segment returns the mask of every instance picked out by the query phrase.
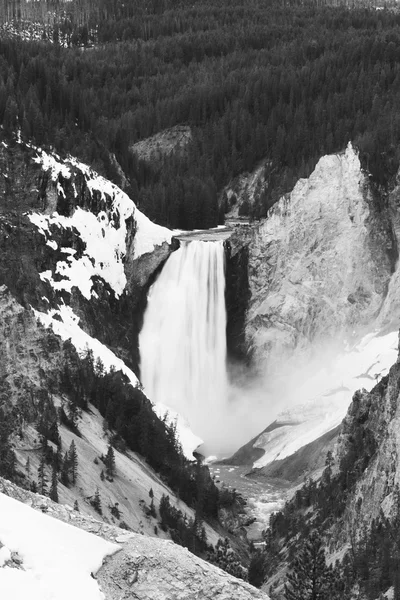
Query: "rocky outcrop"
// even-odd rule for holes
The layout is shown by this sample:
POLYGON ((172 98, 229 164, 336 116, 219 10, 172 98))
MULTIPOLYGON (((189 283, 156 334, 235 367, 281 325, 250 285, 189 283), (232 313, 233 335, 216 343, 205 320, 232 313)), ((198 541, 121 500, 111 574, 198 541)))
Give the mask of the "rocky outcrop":
POLYGON ((161 159, 168 157, 172 155, 183 156, 187 150, 188 145, 192 142, 192 132, 190 127, 185 125, 178 125, 162 131, 150 137, 136 143, 130 147, 131 152, 140 160, 151 163, 152 168, 161 166, 161 159))
POLYGON ((225 242, 225 273, 226 289, 225 293, 227 316, 227 348, 230 359, 243 361, 247 361, 248 358, 245 335, 245 326, 246 314, 250 297, 248 269, 249 261, 249 247, 243 240, 239 238, 238 234, 235 234, 225 242))
MULTIPOLYGON (((392 518, 398 515, 400 494, 400 363, 398 360, 384 379, 370 392, 363 390, 355 394, 343 423, 335 455, 336 467, 343 461, 351 462, 353 471, 358 475, 354 489, 346 504, 346 522, 353 534, 362 535, 373 519, 378 517, 382 510, 386 517, 392 518), (358 455, 360 457, 356 463, 354 457, 358 455)), ((343 528, 338 527, 338 535, 343 528)))
POLYGON ((42 312, 65 304, 71 307, 78 318, 82 329, 111 348, 137 372, 139 363, 138 338, 148 287, 169 255, 179 244, 170 244, 171 233, 153 224, 137 210, 132 201, 118 188, 72 158, 63 161, 57 156, 9 138, 0 144, 0 169, 3 175, 0 181, 0 245, 2 252, 0 263, 0 284, 5 284, 23 307, 32 307, 42 312), (83 271, 87 272, 87 293, 79 284, 82 280, 83 271))
POLYGON ((375 320, 382 306, 397 259, 397 242, 386 201, 372 194, 367 175, 363 173, 357 154, 350 144, 344 153, 322 157, 308 179, 299 181, 291 193, 280 200, 269 212, 267 219, 253 229, 253 235, 249 245, 249 279, 251 296, 247 315, 246 332, 247 345, 257 363, 264 364, 266 357, 272 357, 279 361, 296 347, 304 350, 317 340, 356 337, 375 320))
POLYGON ((268 596, 259 590, 196 557, 187 550, 169 541, 160 541, 142 536, 134 536, 123 545, 123 550, 107 561, 97 576, 100 585, 108 600, 119 600, 122 594, 142 600, 171 600, 177 598, 181 600, 213 600, 217 598, 223 600, 242 600, 259 599, 267 600, 268 596))
POLYGON ((186 549, 166 540, 160 540, 129 532, 97 521, 91 517, 84 516, 68 507, 56 504, 48 498, 22 490, 0 477, 0 492, 45 513, 50 516, 85 530, 109 541, 119 544, 121 549, 115 554, 107 558, 95 576, 107 600, 119 600, 123 597, 141 600, 170 600, 174 599, 187 600, 213 600, 217 597, 221 600, 249 600, 253 599, 268 600, 268 596, 250 585, 233 577, 193 555, 186 549))

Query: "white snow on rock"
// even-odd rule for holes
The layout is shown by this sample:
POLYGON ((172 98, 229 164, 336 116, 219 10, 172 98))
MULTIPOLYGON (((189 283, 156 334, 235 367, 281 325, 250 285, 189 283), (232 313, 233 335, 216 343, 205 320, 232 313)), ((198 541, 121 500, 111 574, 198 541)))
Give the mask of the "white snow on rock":
POLYGON ((34 310, 36 318, 47 328, 52 328, 55 334, 61 337, 62 341, 70 340, 80 356, 85 355, 88 349, 92 350, 95 359, 101 359, 105 369, 108 373, 113 366, 117 370, 121 370, 129 379, 131 384, 135 387, 139 385, 139 381, 133 371, 127 367, 125 363, 119 358, 108 348, 98 340, 87 334, 79 325, 80 320, 69 306, 61 305, 58 310, 52 309, 47 313, 34 310))
POLYGON ((3 494, 0 494, 0 543, 10 552, 17 552, 22 560, 23 570, 4 565, 0 569, 0 589, 1 597, 7 600, 69 600, 73 599, 98 600, 104 599, 97 582, 91 575, 97 572, 106 556, 113 554, 119 550, 119 546, 43 514, 3 494))
POLYGON ((292 403, 276 417, 281 426, 269 432, 261 434, 254 443, 254 447, 263 449, 266 453, 254 464, 254 468, 260 468, 274 461, 283 459, 293 454, 302 447, 335 428, 343 420, 355 391, 362 388, 370 391, 381 377, 387 374, 391 366, 396 362, 398 351, 398 331, 382 336, 369 334, 354 348, 339 356, 334 361, 329 361, 313 375, 297 387, 294 400, 310 398, 302 403, 292 403))
POLYGON ((101 277, 111 286, 117 297, 121 295, 126 284, 123 260, 126 254, 127 219, 132 216, 135 222, 134 259, 153 251, 155 246, 170 242, 173 234, 169 229, 155 224, 139 211, 129 197, 117 186, 101 176, 84 164, 71 157, 63 161, 58 157, 38 149, 34 161, 42 166, 43 170, 49 173, 53 182, 57 183, 57 192, 65 196, 60 176, 64 179, 71 179, 73 171, 80 170, 84 176, 88 188, 92 194, 99 193, 102 199, 111 198, 112 206, 110 212, 102 211, 97 215, 78 206, 70 217, 64 217, 55 212, 50 215, 38 213, 32 213, 28 216, 46 238, 46 243, 56 249, 55 243, 51 238, 50 226, 76 229, 86 246, 83 256, 79 259, 71 257, 57 263, 56 273, 64 278, 60 281, 55 281, 46 275, 54 289, 71 291, 72 287, 77 287, 85 298, 90 299, 92 288, 92 278, 97 275, 101 277))

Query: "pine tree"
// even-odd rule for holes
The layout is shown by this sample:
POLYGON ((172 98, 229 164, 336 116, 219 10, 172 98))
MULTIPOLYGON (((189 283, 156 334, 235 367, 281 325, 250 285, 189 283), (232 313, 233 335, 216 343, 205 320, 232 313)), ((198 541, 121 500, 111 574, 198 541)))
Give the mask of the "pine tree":
POLYGON ((70 469, 70 461, 68 452, 65 452, 64 457, 62 462, 61 473, 61 481, 67 488, 69 485, 70 481, 69 477, 70 469))
POLYGON ((40 494, 45 495, 46 495, 47 489, 47 481, 45 469, 45 455, 46 454, 42 453, 40 459, 40 461, 38 471, 38 489, 40 494))
POLYGON ((73 508, 74 511, 79 512, 80 512, 79 505, 77 500, 75 500, 73 508))
POLYGON ((113 448, 110 444, 105 459, 106 473, 108 477, 112 479, 114 477, 116 469, 115 460, 115 456, 113 448))
POLYGON ((69 464, 72 481, 73 484, 75 485, 78 473, 78 459, 76 447, 74 440, 72 440, 68 453, 69 464))
POLYGON ((150 488, 149 493, 150 499, 151 497, 150 510, 150 515, 154 517, 155 519, 156 515, 156 511, 154 501, 154 493, 152 489, 153 488, 150 488))
POLYGON ((50 491, 50 497, 53 501, 58 503, 59 499, 58 498, 58 481, 56 464, 54 463, 53 462, 52 475, 52 481, 50 491))
POLYGON ((286 600, 325 600, 332 597, 329 592, 329 585, 330 577, 325 558, 325 553, 321 539, 316 532, 312 532, 306 541, 301 551, 298 553, 291 566, 291 570, 288 574, 288 580, 285 586, 285 596, 286 600))
POLYGON ((101 499, 100 497, 99 488, 97 488, 93 500, 92 498, 91 503, 94 509, 101 515, 102 515, 101 499))

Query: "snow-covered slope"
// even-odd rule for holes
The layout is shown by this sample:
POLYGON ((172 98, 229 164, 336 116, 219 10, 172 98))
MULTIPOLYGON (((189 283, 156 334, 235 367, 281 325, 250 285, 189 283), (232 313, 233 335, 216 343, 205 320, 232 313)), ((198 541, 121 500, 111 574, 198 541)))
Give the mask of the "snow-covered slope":
POLYGON ((265 454, 254 463, 254 468, 260 468, 275 460, 279 460, 291 455, 302 447, 336 427, 345 416, 353 394, 359 389, 371 390, 380 378, 388 373, 389 369, 396 360, 398 351, 398 333, 391 333, 384 336, 367 335, 356 347, 334 359, 301 384, 297 390, 298 398, 309 398, 299 405, 294 398, 293 404, 279 413, 276 419, 277 427, 270 431, 260 434, 252 446, 264 450, 265 454))
POLYGON ((0 493, 0 596, 6 600, 68 600, 72 598, 90 600, 102 600, 103 596, 93 575, 97 572, 106 556, 116 552, 120 547, 72 526, 49 517, 5 495, 0 493), (13 552, 18 553, 21 562, 18 569, 15 561, 10 560, 13 552))
POLYGON ((53 503, 50 499, 27 492, 0 478, 0 489, 5 493, 0 493, 0 587, 1 597, 10 600, 72 600, 120 600, 124 598, 134 598, 138 600, 168 600, 176 597, 182 600, 214 600, 217 596, 221 600, 268 600, 268 596, 263 592, 194 556, 186 549, 167 540, 159 540, 125 531, 84 516, 65 506, 53 503))

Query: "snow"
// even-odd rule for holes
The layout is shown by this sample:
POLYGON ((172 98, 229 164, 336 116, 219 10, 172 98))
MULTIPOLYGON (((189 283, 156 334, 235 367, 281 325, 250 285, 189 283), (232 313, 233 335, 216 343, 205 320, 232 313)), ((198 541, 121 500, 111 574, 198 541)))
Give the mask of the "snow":
POLYGON ((51 178, 56 184, 58 195, 66 195, 59 178, 70 179, 74 170, 80 170, 83 174, 91 194, 100 194, 100 200, 109 206, 111 199, 111 208, 107 211, 101 211, 97 215, 78 207, 70 217, 61 216, 56 211, 51 215, 32 213, 28 216, 46 238, 46 243, 53 248, 57 248, 55 240, 51 240, 51 225, 60 228, 74 228, 86 245, 85 251, 80 259, 57 262, 56 272, 64 278, 60 281, 55 281, 46 273, 44 278, 49 280, 54 289, 70 291, 73 287, 77 287, 86 299, 90 299, 92 287, 92 278, 96 276, 102 277, 113 289, 118 298, 126 287, 126 278, 123 261, 126 254, 127 219, 133 217, 136 224, 133 258, 137 259, 144 254, 152 252, 157 245, 171 242, 173 232, 152 222, 138 210, 130 198, 119 188, 73 157, 69 157, 64 162, 56 155, 49 154, 37 148, 37 156, 32 160, 41 165, 43 170, 50 173, 51 178))
POLYGON ((314 376, 299 385, 296 391, 296 398, 309 398, 308 401, 290 405, 278 415, 277 421, 283 425, 274 430, 260 435, 253 446, 265 450, 265 454, 254 464, 254 468, 260 468, 275 460, 280 460, 289 456, 307 444, 317 439, 340 424, 346 413, 354 392, 362 388, 370 391, 381 377, 387 374, 390 368, 397 358, 398 350, 398 331, 382 336, 372 333, 364 337, 357 346, 340 355, 334 360, 316 372, 314 376))
POLYGON ((3 567, 5 563, 11 559, 11 553, 9 549, 5 546, 4 546, 0 548, 0 567, 3 567))
MULTIPOLYGON (((17 552, 22 559, 24 570, 3 566, 0 570, 0 585, 1 595, 8 600, 69 600, 73 598, 89 600, 103 600, 104 596, 101 592, 96 580, 91 577, 91 573, 96 573, 101 566, 105 557, 119 550, 118 546, 39 512, 7 496, 0 494, 0 540, 8 550, 17 552)), ((2 547, 3 555, 6 551, 2 547)))
POLYGON ((57 250, 58 246, 57 242, 53 240, 47 240, 46 245, 47 245, 52 248, 52 249, 57 250))
POLYGON ((134 215, 137 227, 135 236, 134 249, 134 258, 136 259, 143 255, 153 251, 154 247, 162 244, 166 242, 170 243, 173 235, 173 231, 155 224, 136 208, 134 215))
POLYGON ((60 174, 65 178, 70 178, 71 174, 70 170, 68 168, 61 160, 58 156, 49 154, 43 151, 39 147, 37 156, 33 158, 34 162, 41 164, 43 170, 49 172, 53 181, 57 180, 60 174))
POLYGON ((139 384, 138 379, 131 369, 109 349, 97 339, 90 336, 79 326, 80 319, 74 314, 72 308, 64 304, 57 310, 52 309, 47 313, 34 310, 36 318, 47 328, 52 328, 55 334, 61 337, 62 340, 70 340, 77 351, 81 356, 85 355, 88 349, 92 350, 95 360, 99 358, 102 362, 107 373, 113 366, 117 371, 120 370, 128 377, 131 384, 135 387, 139 384))

